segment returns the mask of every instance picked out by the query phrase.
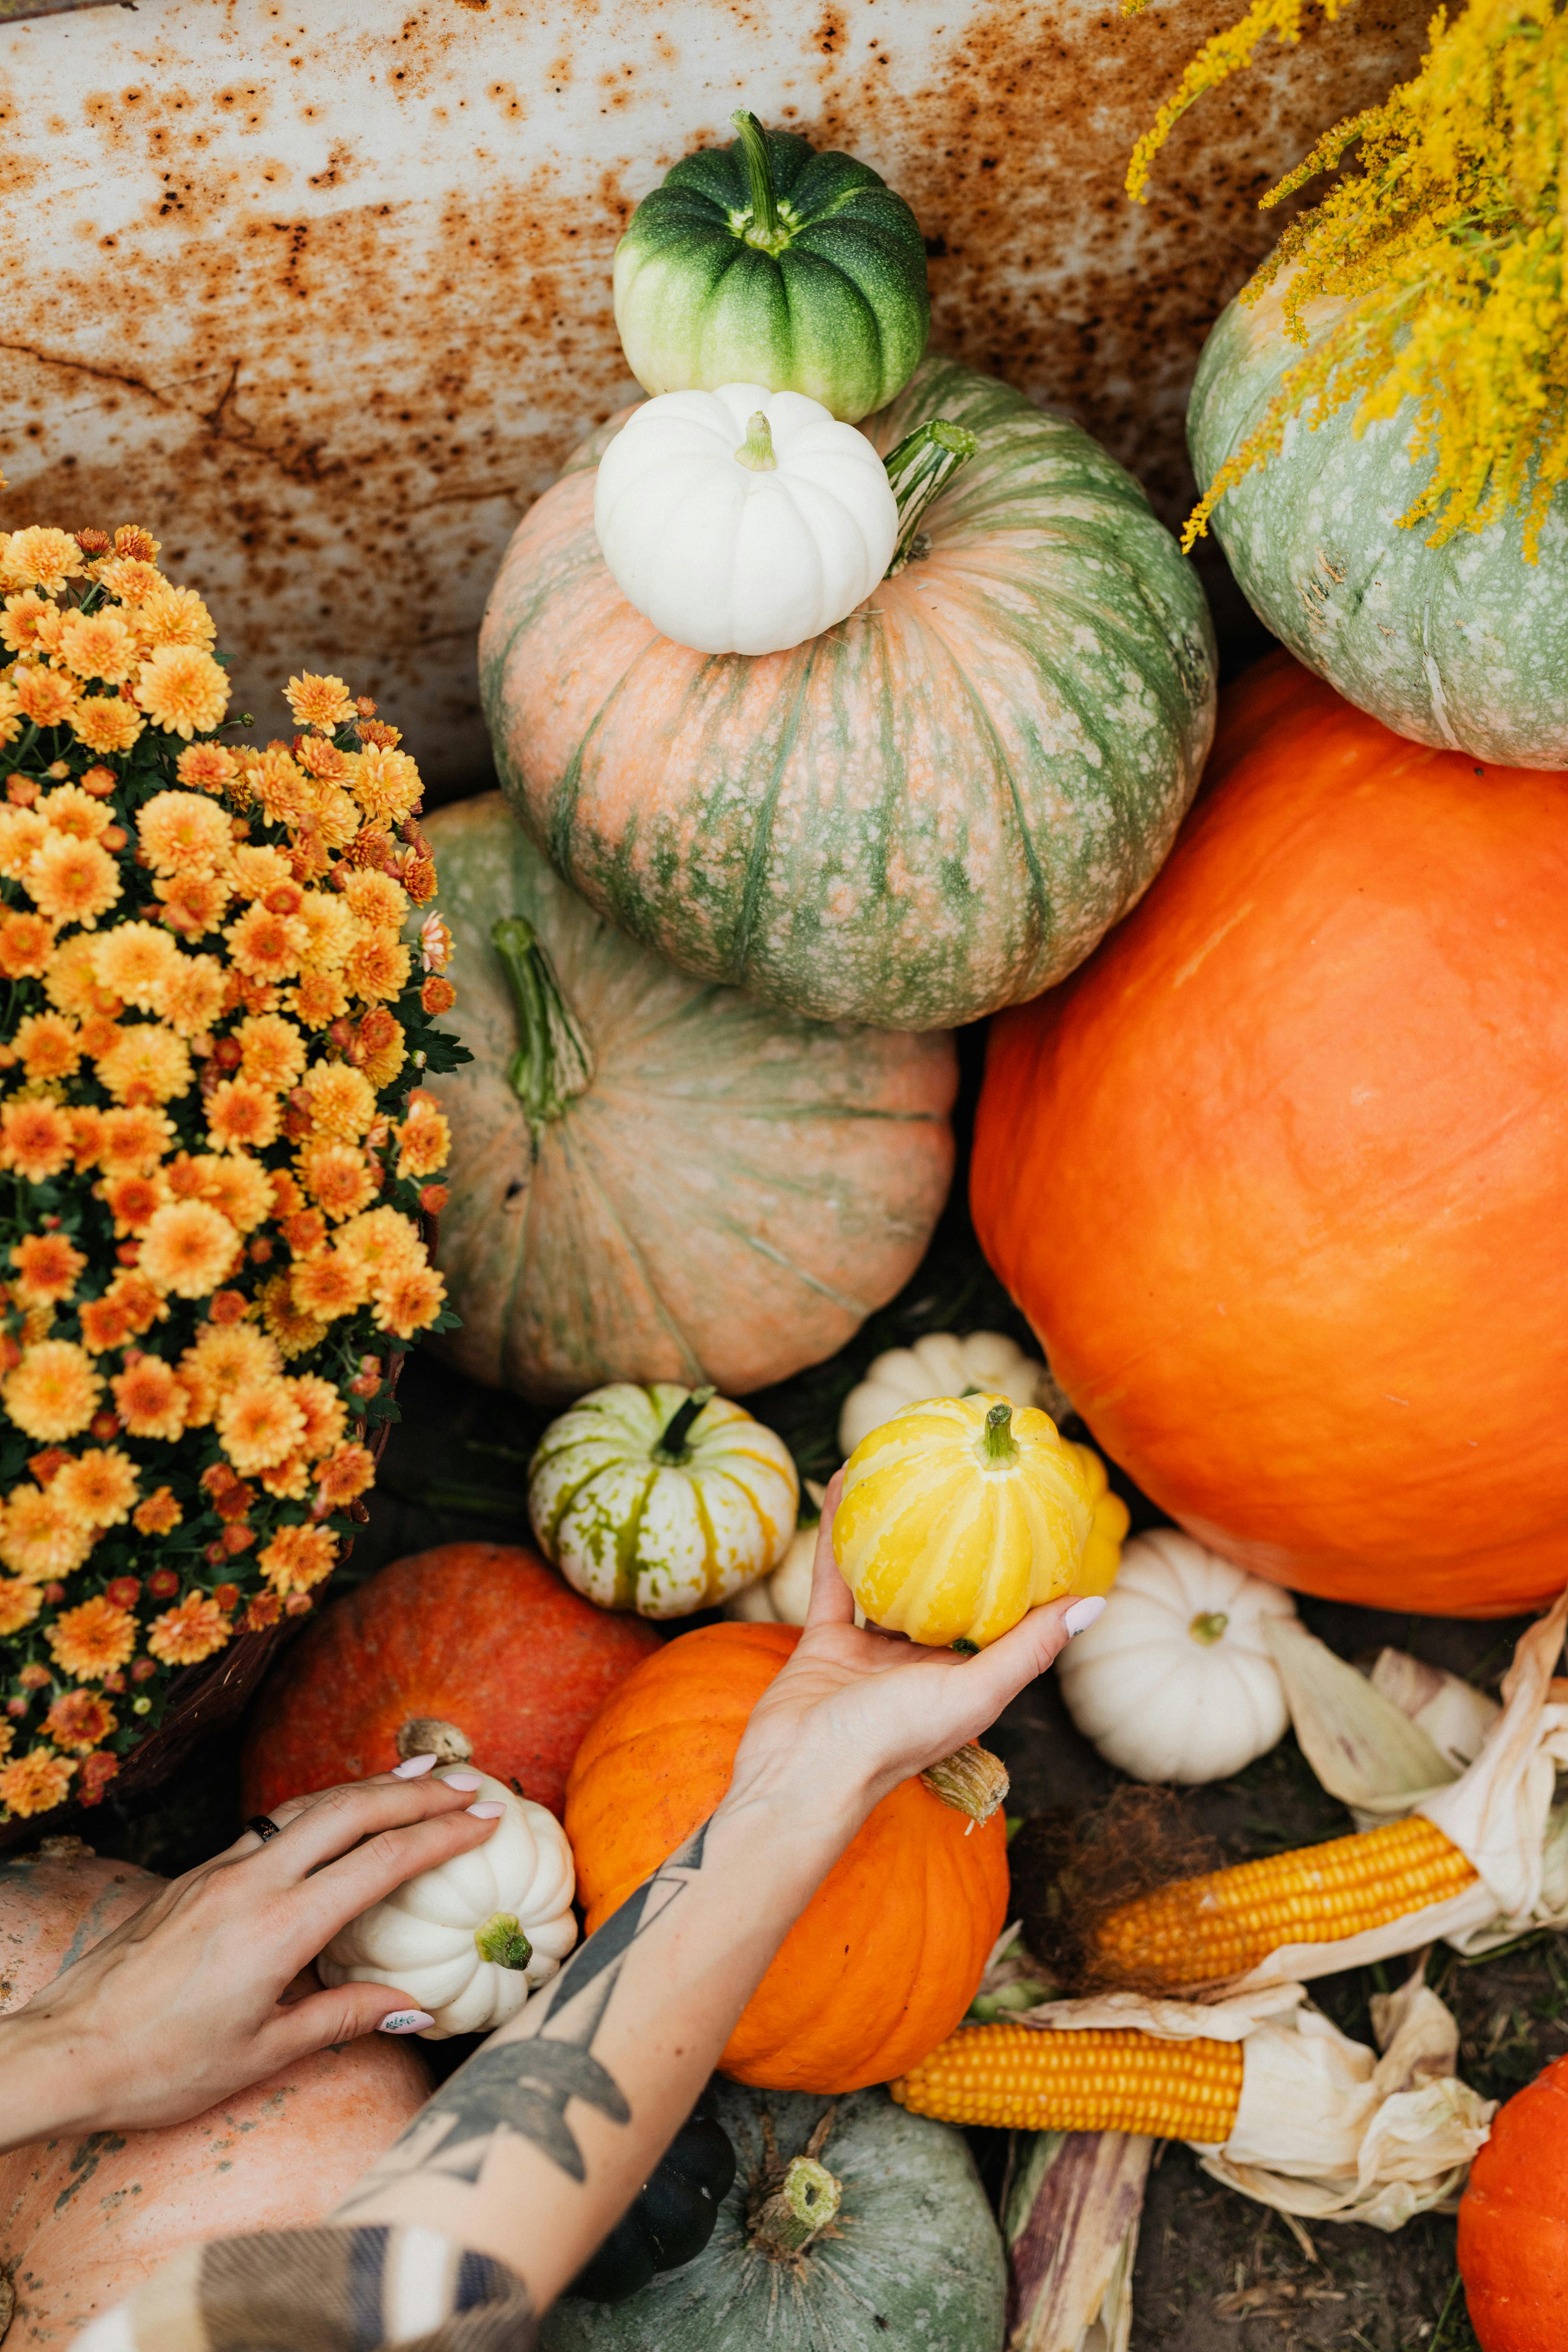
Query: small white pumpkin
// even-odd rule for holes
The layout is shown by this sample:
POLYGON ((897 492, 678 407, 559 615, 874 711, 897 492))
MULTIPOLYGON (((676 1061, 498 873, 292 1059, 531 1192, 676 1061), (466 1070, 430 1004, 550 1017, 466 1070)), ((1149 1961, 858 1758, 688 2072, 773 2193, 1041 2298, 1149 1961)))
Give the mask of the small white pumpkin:
POLYGON ((804 1625, 809 1607, 821 1511, 826 1489, 807 1479, 805 1491, 816 1508, 813 1517, 801 1520, 781 1563, 774 1570, 734 1595, 725 1605, 724 1613, 730 1619, 742 1622, 804 1625))
POLYGON ((1002 1396, 1017 1406, 1043 1409, 1059 1423, 1070 1409, 1043 1362, 1027 1356, 1012 1339, 993 1331, 978 1331, 963 1336, 944 1332, 927 1334, 909 1348, 887 1350, 873 1360, 860 1383, 849 1392, 841 1410, 838 1434, 840 1448, 846 1457, 874 1430, 916 1403, 981 1391, 1002 1396))
POLYGON ((602 1607, 667 1620, 715 1605, 779 1567, 794 1537, 799 1492, 795 1465, 783 1440, 732 1402, 668 1382, 642 1386, 616 1382, 592 1391, 549 1426, 529 1466, 529 1503, 538 1543, 575 1590, 602 1607))
POLYGON ((596 476, 594 522, 605 563, 626 600, 668 638, 703 653, 763 655, 792 649, 841 621, 878 586, 891 562, 899 530, 899 509, 882 461, 862 434, 804 394, 738 383, 711 391, 685 390, 658 396, 636 410, 603 454, 596 476))
POLYGON ((484 1844, 413 1878, 341 1930, 318 1960, 319 1972, 329 1986, 362 1979, 394 1986, 433 2017, 420 2037, 439 2041, 458 2033, 488 2032, 521 2011, 531 1991, 552 1978, 576 1940, 574 1859, 564 1832, 550 1811, 483 1773, 471 1801, 500 1801, 506 1809, 484 1844))
POLYGON ((1112 1765, 1138 1780, 1201 1784, 1227 1778, 1276 1744, 1286 1730, 1288 1711, 1284 1690, 1268 1647, 1264 1623, 1270 1617, 1294 1617, 1294 1601, 1282 1589, 1250 1575, 1176 1529, 1162 1528, 1134 1538, 1122 1553, 1120 1575, 1099 1622, 1070 1643, 1057 1663, 1056 1675, 1075 1725, 1112 1765))

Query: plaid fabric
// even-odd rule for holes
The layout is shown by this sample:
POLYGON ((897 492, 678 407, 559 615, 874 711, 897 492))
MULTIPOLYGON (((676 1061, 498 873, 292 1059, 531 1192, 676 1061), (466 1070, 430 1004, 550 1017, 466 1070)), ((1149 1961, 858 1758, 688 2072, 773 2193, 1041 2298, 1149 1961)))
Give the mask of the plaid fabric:
POLYGON ((395 2345, 408 2352, 531 2352, 537 2336, 531 2299, 510 2267, 428 2229, 376 2227, 314 2229, 230 2239, 186 2248, 166 2263, 129 2300, 96 2320, 76 2340, 75 2352, 372 2352, 395 2345))

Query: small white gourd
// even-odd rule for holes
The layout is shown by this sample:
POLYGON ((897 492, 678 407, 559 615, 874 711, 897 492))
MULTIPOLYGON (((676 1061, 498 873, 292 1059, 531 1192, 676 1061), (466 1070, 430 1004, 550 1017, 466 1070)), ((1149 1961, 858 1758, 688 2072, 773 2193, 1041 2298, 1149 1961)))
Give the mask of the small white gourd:
POLYGON ((1229 1777, 1279 1741, 1289 1720, 1284 1689, 1267 1644, 1266 1620, 1296 1614, 1289 1593, 1241 1570, 1174 1528, 1160 1528, 1134 1538, 1124 1549, 1119 1576, 1100 1621, 1068 1644, 1055 1668, 1064 1700, 1077 1727, 1112 1765, 1138 1780, 1203 1784, 1229 1777))
POLYGON ((816 1515, 800 1523, 779 1567, 733 1596, 725 1605, 724 1615, 740 1622, 804 1625, 809 1606, 820 1517, 826 1489, 811 1480, 805 1481, 805 1492, 816 1507, 816 1515))
POLYGON ((739 383, 710 391, 684 390, 658 396, 635 410, 599 460, 594 522, 605 563, 626 601, 672 641, 704 653, 759 656, 791 649, 844 620, 880 583, 892 559, 899 530, 898 506, 881 459, 865 436, 804 394, 739 383))
POLYGON ((483 1773, 471 1801, 500 1801, 506 1809, 485 1843, 412 1878, 340 1931, 318 1960, 319 1974, 329 1986, 363 1979, 395 1986, 434 2018, 421 2037, 438 2041, 458 2033, 488 2032, 521 2011, 531 1991, 552 1978, 576 1940, 574 1859, 564 1832, 548 1810, 483 1773))
POLYGON ((875 1359, 842 1406, 838 1433, 840 1448, 846 1457, 874 1430, 916 1403, 977 1391, 1003 1396, 1018 1407, 1038 1407, 1059 1422, 1069 1409, 1044 1363, 1029 1357, 1012 1339, 993 1331, 978 1331, 963 1336, 944 1332, 927 1334, 909 1348, 889 1349, 875 1359))

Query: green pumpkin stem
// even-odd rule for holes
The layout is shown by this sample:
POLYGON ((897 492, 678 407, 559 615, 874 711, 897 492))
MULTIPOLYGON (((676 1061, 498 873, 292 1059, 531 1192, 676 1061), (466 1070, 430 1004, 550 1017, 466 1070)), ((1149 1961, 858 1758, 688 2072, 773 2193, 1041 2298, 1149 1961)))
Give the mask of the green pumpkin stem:
POLYGON ((1189 1637, 1204 1646, 1212 1645, 1223 1638, 1228 1625, 1228 1613, 1221 1612, 1199 1612, 1190 1622, 1188 1629, 1189 1637))
POLYGON ((1019 1449, 1011 1431, 1012 1405, 1000 1401, 989 1408, 985 1420, 984 1438, 984 1454, 987 1464, 999 1465, 1012 1462, 1018 1457, 1019 1449))
POLYGON ((929 506, 947 486, 956 472, 973 457, 979 445, 975 434, 943 418, 922 424, 898 444, 883 463, 899 508, 900 529, 892 560, 884 577, 893 578, 921 551, 915 546, 922 519, 929 506))
POLYGON ((498 919, 490 935, 505 972, 516 1008, 519 1045, 507 1070, 508 1078, 533 1125, 542 1127, 562 1117, 570 1100, 588 1088, 595 1072, 590 1045, 562 991, 547 952, 532 926, 521 915, 498 919))
POLYGON ((735 461, 751 471, 776 470, 776 461, 769 422, 764 412, 759 409, 750 418, 745 440, 734 453, 735 461))
POLYGON ((525 1969, 532 1957, 532 1948, 516 1915, 497 1912, 475 1930, 474 1940, 479 1957, 485 1960, 518 1971, 525 1969))
POLYGON ((773 255, 790 245, 790 233, 781 220, 773 184, 766 131, 753 113, 743 109, 735 110, 731 117, 745 155, 751 187, 750 220, 743 232, 745 243, 773 255))
POLYGON ((818 2234, 835 2220, 842 2197, 841 2183, 819 2161, 806 2154, 791 2160, 779 2189, 764 2201, 751 2233, 752 2248, 773 2261, 784 2261, 798 2256, 818 2234))
POLYGON ((671 1466, 680 1466, 688 1458, 687 1436, 695 1420, 716 1393, 715 1387, 709 1385, 693 1391, 672 1415, 653 1452, 654 1462, 671 1466))

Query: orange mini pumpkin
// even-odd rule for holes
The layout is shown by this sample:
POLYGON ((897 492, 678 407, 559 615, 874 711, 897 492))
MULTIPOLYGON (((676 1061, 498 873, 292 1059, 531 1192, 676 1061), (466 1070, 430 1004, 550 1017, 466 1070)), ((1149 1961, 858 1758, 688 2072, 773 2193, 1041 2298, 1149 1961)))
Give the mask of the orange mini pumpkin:
POLYGON ((1458 2253, 1469 2316, 1483 2352, 1560 2352, 1568 2340, 1568 2182, 1564 2177, 1563 2153, 1568 2145, 1568 2063, 1561 2057, 1505 2105, 1492 2124, 1490 2139, 1475 2158, 1458 2214, 1458 2253))
MULTIPOLYGON (((963 2018, 1005 1916, 1008 1885, 1004 1820, 999 1813, 977 1825, 911 1778, 882 1800, 794 1926, 739 2021, 720 2064, 735 2080, 766 2088, 838 2094, 893 2078, 935 2048, 963 2018)), ((801 1638, 795 1627, 732 1622, 700 1629, 669 1643, 636 1670, 598 1715, 581 1745, 568 1784, 565 1820, 591 1934, 715 1808, 729 1786, 735 1752, 752 1708, 801 1638)))

